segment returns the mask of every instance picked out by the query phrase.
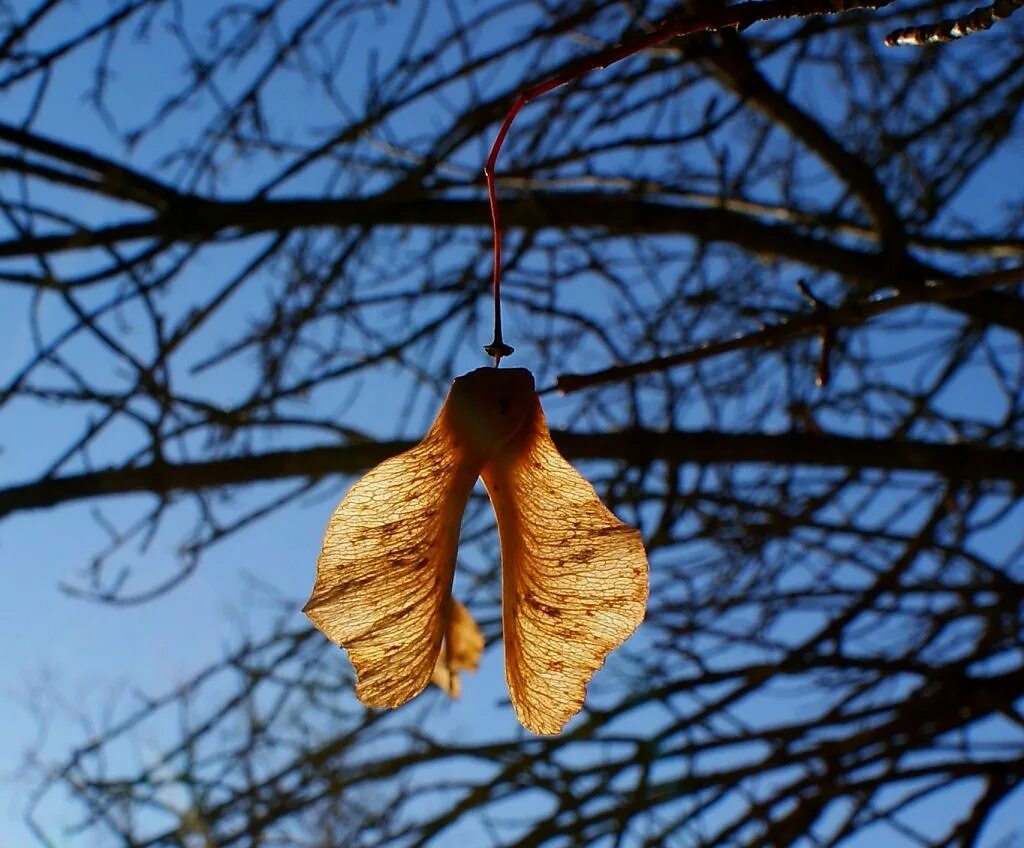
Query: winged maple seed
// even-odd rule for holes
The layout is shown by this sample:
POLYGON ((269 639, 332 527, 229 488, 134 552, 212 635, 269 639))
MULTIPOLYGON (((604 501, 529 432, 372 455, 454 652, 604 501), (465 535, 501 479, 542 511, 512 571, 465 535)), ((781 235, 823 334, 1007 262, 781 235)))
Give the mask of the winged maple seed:
POLYGON ((369 707, 398 707, 422 691, 431 680, 456 698, 460 690, 459 671, 476 669, 485 641, 467 609, 450 595, 461 519, 475 481, 481 476, 494 508, 501 542, 503 611, 506 675, 512 703, 521 724, 535 733, 557 733, 583 705, 586 684, 605 659, 642 622, 647 597, 648 565, 639 532, 618 520, 598 499, 592 487, 560 454, 551 439, 530 372, 524 369, 482 368, 456 379, 435 422, 417 446, 378 465, 352 486, 330 519, 317 565, 316 583, 303 611, 327 637, 347 650, 357 675, 356 695, 369 707))

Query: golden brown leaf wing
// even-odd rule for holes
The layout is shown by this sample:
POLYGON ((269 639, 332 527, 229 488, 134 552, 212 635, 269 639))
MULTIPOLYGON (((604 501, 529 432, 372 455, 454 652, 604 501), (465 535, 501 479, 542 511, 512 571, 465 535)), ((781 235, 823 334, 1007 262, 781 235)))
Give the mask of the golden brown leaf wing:
POLYGON ((455 598, 451 598, 448 609, 443 645, 430 680, 453 698, 459 698, 461 694, 460 671, 476 671, 485 643, 484 638, 476 622, 467 608, 455 598))
POLYGON ((457 444, 443 411, 423 440, 413 448, 380 464, 354 483, 330 519, 317 565, 316 583, 303 611, 329 639, 347 650, 357 675, 356 695, 370 707, 398 707, 422 691, 431 678, 444 636, 462 514, 479 470, 479 462, 469 461, 457 444))
POLYGON ((484 466, 482 475, 496 513, 500 536, 503 579, 503 627, 507 681, 516 713, 523 726, 537 733, 557 733, 582 706, 587 682, 612 650, 622 643, 643 619, 648 589, 648 563, 639 532, 621 522, 601 503, 590 484, 557 452, 535 394, 531 414, 519 434, 484 466))

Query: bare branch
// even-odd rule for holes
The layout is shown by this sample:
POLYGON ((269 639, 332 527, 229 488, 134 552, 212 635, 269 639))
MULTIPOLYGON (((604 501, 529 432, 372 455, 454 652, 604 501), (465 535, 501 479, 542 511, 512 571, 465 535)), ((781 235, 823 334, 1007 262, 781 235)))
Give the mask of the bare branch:
POLYGON ((980 7, 965 15, 943 20, 933 24, 918 25, 893 31, 884 39, 887 46, 917 46, 954 41, 972 34, 990 29, 997 22, 1008 17, 1024 4, 1024 0, 998 0, 993 5, 980 7))

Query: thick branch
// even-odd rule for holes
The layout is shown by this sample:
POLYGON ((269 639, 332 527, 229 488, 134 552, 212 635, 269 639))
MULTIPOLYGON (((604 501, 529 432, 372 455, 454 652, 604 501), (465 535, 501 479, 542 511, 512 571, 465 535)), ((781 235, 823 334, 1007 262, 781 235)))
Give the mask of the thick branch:
MULTIPOLYGON (((581 434, 556 430, 553 435, 561 451, 573 459, 601 459, 640 464, 656 461, 707 463, 760 463, 929 472, 954 481, 1002 481, 1024 486, 1024 452, 973 445, 866 439, 807 433, 792 433, 776 435, 634 430, 601 434, 581 434)), ((321 447, 199 462, 117 468, 41 480, 0 490, 0 516, 98 496, 145 492, 163 494, 300 477, 315 478, 335 473, 358 473, 411 446, 410 442, 394 441, 350 446, 321 447)))
POLYGON ((90 175, 73 174, 59 169, 32 164, 26 161, 18 162, 16 157, 8 157, 7 169, 28 171, 51 181, 77 186, 109 197, 132 201, 156 208, 165 208, 182 196, 168 186, 126 166, 88 151, 0 121, 0 141, 8 143, 23 154, 28 151, 54 159, 90 175))
MULTIPOLYGON (((504 228, 545 229, 594 228, 614 236, 676 234, 707 242, 727 242, 755 255, 793 260, 809 267, 840 274, 867 291, 889 286, 911 289, 943 274, 939 270, 908 257, 900 264, 899 279, 893 279, 893 264, 881 253, 849 248, 800 229, 767 223, 756 217, 731 210, 673 204, 608 193, 561 194, 538 192, 525 199, 506 201, 501 208, 504 228)), ((111 246, 135 240, 154 239, 194 243, 223 234, 238 236, 288 232, 313 227, 423 226, 428 227, 487 226, 491 215, 486 201, 438 198, 404 200, 381 196, 355 199, 307 199, 230 202, 184 197, 165 214, 99 229, 0 241, 0 257, 19 257, 111 246)), ((997 323, 1019 331, 1020 321, 1009 300, 984 293, 956 303, 956 308, 986 323, 997 323)))
POLYGON ((863 324, 873 317, 912 305, 929 304, 952 304, 959 307, 968 306, 964 311, 973 314, 990 310, 992 320, 1007 323, 994 311, 1000 303, 1009 311, 1011 321, 1015 316, 1012 304, 1020 302, 987 290, 999 286, 1017 284, 1024 276, 1024 266, 975 276, 951 280, 882 297, 850 301, 836 308, 804 314, 719 341, 709 341, 675 354, 580 374, 559 375, 554 388, 566 394, 599 385, 626 380, 645 374, 659 372, 683 365, 696 363, 716 356, 745 349, 768 348, 793 339, 816 333, 834 333, 837 328, 863 324))
MULTIPOLYGON (((126 241, 157 238, 187 242, 206 240, 222 233, 245 235, 290 231, 309 227, 438 226, 489 226, 489 209, 486 201, 455 199, 400 199, 374 197, 355 199, 306 199, 236 202, 189 199, 170 214, 97 229, 0 241, 0 257, 32 256, 114 245, 126 241)), ((765 223, 757 218, 730 210, 678 205, 605 193, 559 194, 536 192, 527 200, 508 200, 502 206, 503 226, 533 229, 582 227, 596 228, 613 235, 658 234, 681 234, 705 241, 727 241, 755 254, 790 259, 878 285, 887 268, 877 253, 851 249, 789 227, 765 223)), ((930 276, 930 269, 921 266, 916 269, 921 277, 930 276)))
POLYGON ((861 201, 873 222, 888 255, 894 261, 902 257, 905 235, 896 208, 889 200, 874 168, 858 156, 847 150, 839 140, 814 117, 800 108, 783 92, 775 88, 751 57, 745 43, 734 33, 722 33, 723 48, 705 62, 722 80, 775 124, 784 127, 809 150, 830 168, 861 201))

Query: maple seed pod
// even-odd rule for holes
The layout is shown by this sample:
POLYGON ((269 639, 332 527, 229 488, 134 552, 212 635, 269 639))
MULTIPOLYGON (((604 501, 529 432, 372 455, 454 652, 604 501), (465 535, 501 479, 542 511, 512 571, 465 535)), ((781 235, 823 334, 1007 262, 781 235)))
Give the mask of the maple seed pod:
POLYGON ((348 651, 357 675, 356 695, 369 707, 396 707, 420 693, 431 680, 456 698, 460 690, 459 671, 476 669, 484 641, 468 610, 450 596, 461 518, 476 478, 482 477, 495 511, 501 544, 503 613, 506 673, 512 704, 522 725, 537 733, 557 733, 582 706, 589 678, 642 621, 647 598, 648 565, 639 532, 621 522, 600 502, 590 484, 561 456, 550 437, 531 374, 524 369, 482 368, 456 379, 434 424, 417 446, 378 465, 352 486, 330 519, 317 566, 316 583, 304 610, 319 630, 348 651))

